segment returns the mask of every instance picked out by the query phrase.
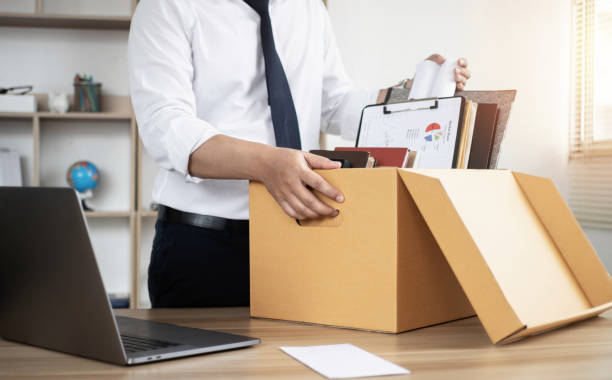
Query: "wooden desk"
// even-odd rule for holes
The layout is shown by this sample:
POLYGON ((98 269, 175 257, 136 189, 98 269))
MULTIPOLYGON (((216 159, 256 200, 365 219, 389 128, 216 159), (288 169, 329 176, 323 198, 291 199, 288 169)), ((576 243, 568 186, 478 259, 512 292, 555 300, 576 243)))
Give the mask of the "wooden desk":
POLYGON ((411 375, 388 378, 423 379, 608 379, 612 378, 612 312, 608 312, 599 317, 519 342, 501 346, 491 344, 477 318, 472 318, 396 335, 303 325, 269 320, 249 319, 247 308, 222 309, 122 310, 118 314, 202 328, 218 330, 261 338, 262 344, 251 348, 131 367, 122 367, 0 340, 0 378, 41 378, 74 379, 79 378, 114 379, 179 379, 235 379, 239 378, 280 379, 322 379, 320 375, 278 350, 281 345, 310 345, 351 343, 411 370, 411 375))

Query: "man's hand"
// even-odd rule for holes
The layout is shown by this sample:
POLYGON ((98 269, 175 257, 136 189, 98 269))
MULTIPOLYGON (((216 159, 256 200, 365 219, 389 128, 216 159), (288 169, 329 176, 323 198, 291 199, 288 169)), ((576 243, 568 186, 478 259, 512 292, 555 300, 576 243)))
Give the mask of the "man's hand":
POLYGON ((312 169, 336 169, 340 167, 340 163, 312 154, 296 150, 280 148, 271 148, 266 151, 262 162, 260 178, 270 193, 289 216, 299 219, 316 218, 320 216, 336 216, 338 211, 326 204, 313 194, 311 188, 316 190, 339 203, 344 201, 343 195, 312 169))
POLYGON ((340 203, 344 201, 343 195, 320 176, 312 169, 335 169, 340 167, 340 163, 332 161, 326 158, 297 150, 273 147, 223 135, 216 135, 203 144, 191 154, 187 169, 191 175, 202 178, 235 179, 249 179, 262 182, 284 211, 291 217, 300 219, 313 218, 321 216, 335 216, 338 212, 315 196, 311 189, 317 190, 324 195, 340 203))
MULTIPOLYGON (((466 58, 459 58, 457 62, 458 66, 455 70, 454 76, 457 84, 456 86, 457 90, 464 90, 467 82, 471 76, 471 71, 467 68, 468 64, 466 58)), ((426 59, 437 63, 442 66, 446 59, 442 56, 438 54, 433 54, 426 59)))
MULTIPOLYGON (((471 73, 467 66, 467 59, 463 58, 459 58, 457 62, 458 66, 455 70, 454 74, 456 83, 456 90, 464 90, 467 82, 471 78, 471 73)), ((444 57, 438 54, 433 54, 426 59, 437 63, 441 66, 446 60, 444 57)), ((376 103, 381 104, 384 100, 387 94, 388 89, 380 89, 376 103)), ((401 82, 404 88, 410 88, 412 85, 413 79, 408 79, 401 82)))

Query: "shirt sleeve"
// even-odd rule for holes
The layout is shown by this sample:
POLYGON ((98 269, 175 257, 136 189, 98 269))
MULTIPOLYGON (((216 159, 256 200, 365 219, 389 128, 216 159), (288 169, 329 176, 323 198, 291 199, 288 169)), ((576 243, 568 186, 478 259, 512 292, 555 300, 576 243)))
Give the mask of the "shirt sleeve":
POLYGON ((367 105, 375 103, 379 92, 375 90, 359 90, 355 89, 346 72, 339 53, 327 10, 321 4, 321 10, 323 19, 325 52, 324 59, 324 70, 322 90, 322 108, 321 130, 325 133, 340 135, 347 140, 356 140, 362 109, 367 105))
POLYGON ((180 8, 177 1, 157 0, 141 0, 132 19, 128 45, 128 61, 131 98, 141 138, 146 149, 160 167, 178 172, 184 175, 187 181, 198 182, 202 180, 189 176, 188 163, 190 154, 210 138, 220 133, 217 129, 207 122, 197 117, 195 97, 192 87, 194 72, 191 47, 191 31, 195 21, 190 8, 186 7, 180 8))

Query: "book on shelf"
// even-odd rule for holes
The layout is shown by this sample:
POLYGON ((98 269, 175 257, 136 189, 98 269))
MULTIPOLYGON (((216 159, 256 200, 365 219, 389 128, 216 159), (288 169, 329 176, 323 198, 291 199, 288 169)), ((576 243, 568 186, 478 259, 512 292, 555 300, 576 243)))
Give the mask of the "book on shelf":
POLYGON ((8 149, 0 148, 0 186, 22 186, 23 184, 21 168, 20 157, 18 153, 14 151, 8 149))

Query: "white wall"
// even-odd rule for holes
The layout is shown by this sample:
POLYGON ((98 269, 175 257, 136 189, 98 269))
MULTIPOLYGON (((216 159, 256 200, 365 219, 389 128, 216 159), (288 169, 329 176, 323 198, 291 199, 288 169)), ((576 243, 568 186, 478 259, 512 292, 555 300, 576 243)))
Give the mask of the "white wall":
POLYGON ((0 27, 0 46, 2 50, 0 62, 0 87, 28 84, 34 85, 34 91, 42 93, 55 92, 73 93, 72 81, 76 73, 93 74, 94 80, 102 83, 102 91, 107 94, 118 95, 128 95, 127 74, 127 31, 72 30, 66 29, 0 27))
MULTIPOLYGON (((376 88, 387 87, 414 73, 415 63, 434 53, 440 53, 448 58, 467 57, 473 77, 469 82, 468 89, 517 89, 517 97, 512 110, 500 160, 499 167, 552 178, 563 195, 567 198, 567 163, 570 95, 571 0, 557 0, 439 0, 417 1, 395 0, 328 0, 329 12, 346 68, 357 86, 364 88, 376 88)), ((612 232, 587 229, 587 234, 610 271, 612 271, 612 232)), ((327 140, 331 146, 350 143, 333 138, 327 140)))
POLYGON ((356 84, 362 87, 386 87, 414 74, 415 63, 436 52, 450 58, 467 57, 473 77, 469 82, 469 89, 518 89, 517 98, 513 108, 499 166, 529 173, 551 177, 565 195, 567 184, 566 177, 570 60, 570 1, 548 0, 492 0, 440 0, 418 1, 392 0, 328 0, 330 13, 346 68, 356 84))

